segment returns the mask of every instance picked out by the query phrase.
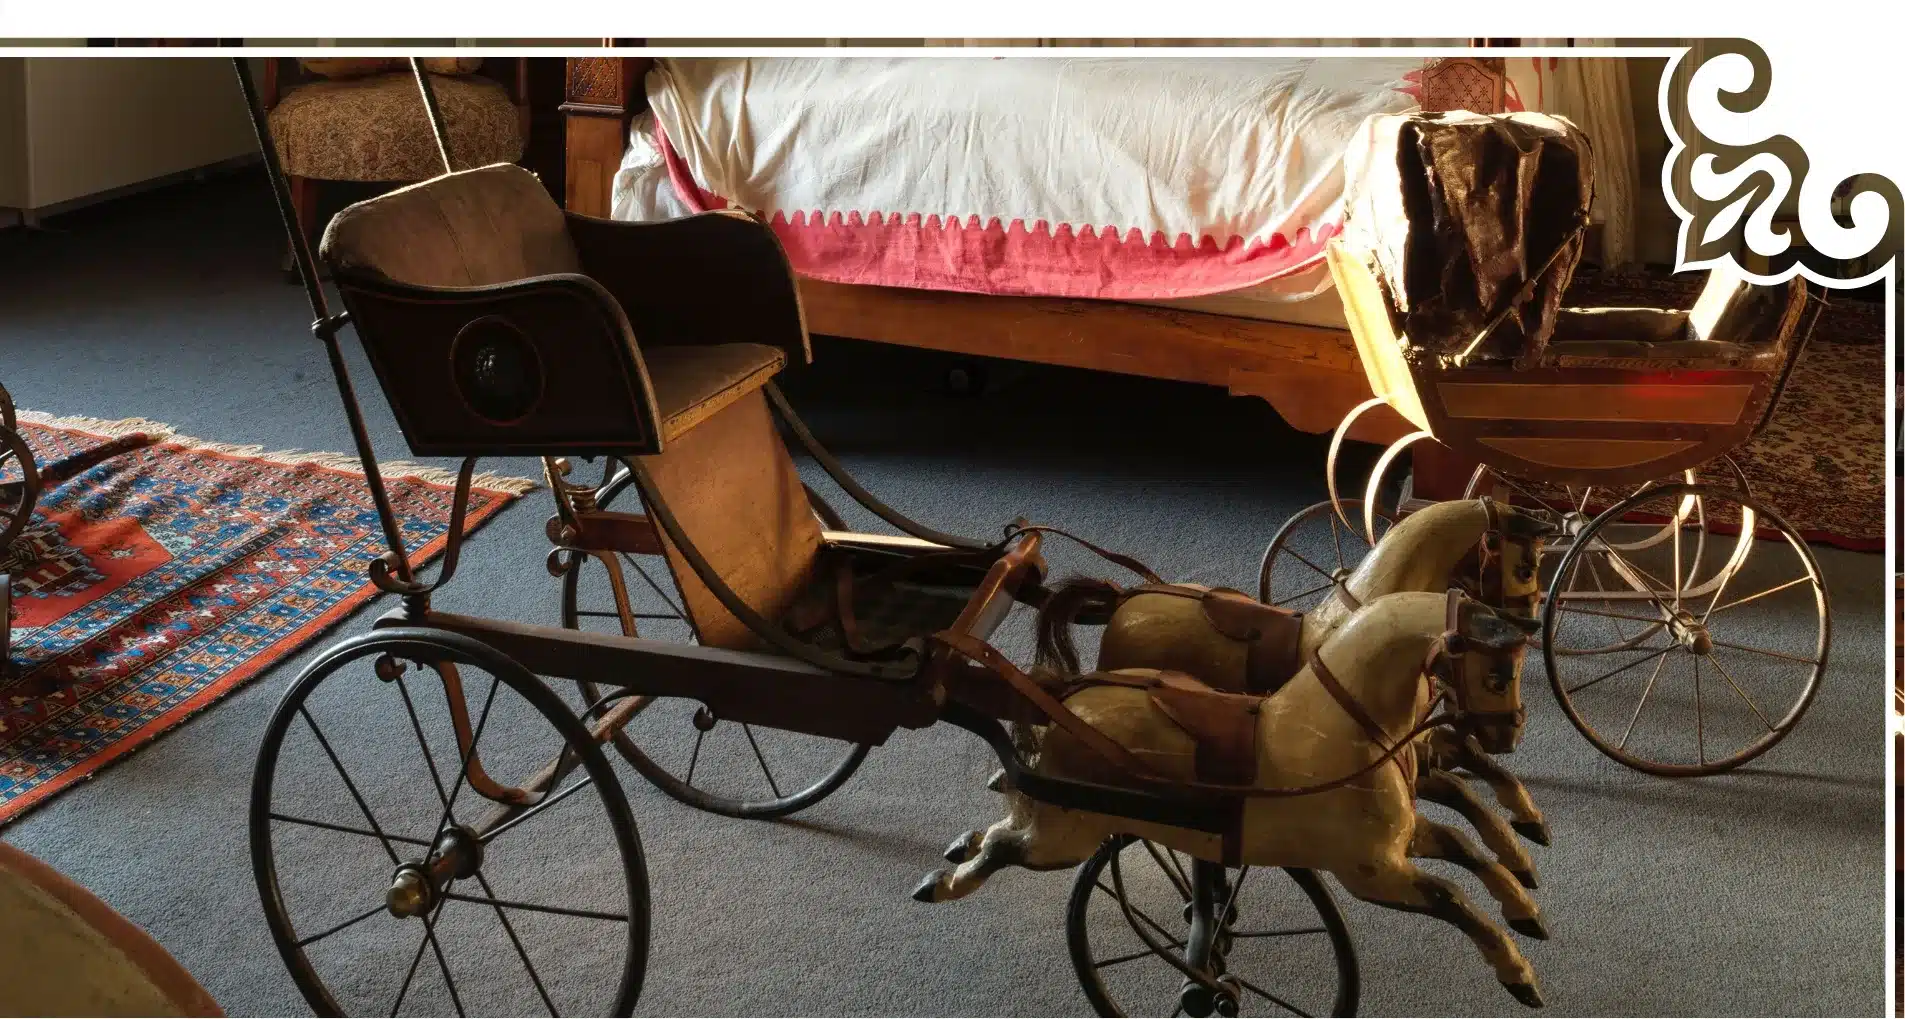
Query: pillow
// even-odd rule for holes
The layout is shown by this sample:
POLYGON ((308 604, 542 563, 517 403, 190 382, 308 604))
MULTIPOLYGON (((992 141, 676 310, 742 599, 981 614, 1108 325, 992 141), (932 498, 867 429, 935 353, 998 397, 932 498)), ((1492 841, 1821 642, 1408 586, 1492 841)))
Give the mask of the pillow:
MULTIPOLYGON (((344 57, 340 58, 300 58, 300 65, 309 73, 327 78, 350 78, 409 69, 407 59, 394 57, 344 57)), ((427 73, 445 75, 459 75, 473 73, 482 66, 483 57, 428 57, 421 60, 427 73)))

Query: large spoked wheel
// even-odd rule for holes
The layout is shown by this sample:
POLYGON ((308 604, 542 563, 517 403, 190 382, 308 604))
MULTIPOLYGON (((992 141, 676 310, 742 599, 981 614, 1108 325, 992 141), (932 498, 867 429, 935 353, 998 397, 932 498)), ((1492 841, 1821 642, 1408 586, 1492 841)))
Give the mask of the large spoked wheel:
POLYGON ((434 1015, 631 1014, 642 984, 649 944, 649 892, 643 854, 626 799, 597 739, 564 701, 519 665, 469 637, 422 629, 392 629, 347 640, 323 654, 290 686, 269 723, 253 775, 249 824, 254 874, 274 942, 307 1002, 320 1016, 369 1013, 434 1015))
POLYGON ((1543 657, 1555 694, 1570 720, 1600 751, 1631 768, 1663 776, 1709 775, 1738 767, 1770 749, 1796 726, 1816 694, 1830 648, 1829 598, 1818 565, 1803 538, 1764 502, 1728 487, 1679 483, 1651 487, 1609 508, 1578 532, 1557 567, 1543 611, 1543 657))
MULTIPOLYGON (((786 816, 817 803, 840 787, 861 766, 869 747, 718 719, 701 703, 679 698, 637 697, 633 715, 613 734, 614 745, 636 770, 670 797, 701 810, 732 817, 762 819, 786 816)), ((695 640, 662 559, 624 554, 578 553, 562 577, 562 624, 570 629, 663 639, 695 640)), ((624 471, 599 493, 598 506, 610 510, 632 483, 624 471)), ((810 492, 817 515, 830 530, 845 529, 839 515, 810 492)), ((594 684, 582 683, 582 696, 593 704, 602 694, 594 684)))
POLYGON ((1356 953, 1344 920, 1322 878, 1312 871, 1246 867, 1235 869, 1190 858, 1152 843, 1121 835, 1106 842, 1077 872, 1066 915, 1067 945, 1082 988, 1099 1016, 1355 1015, 1360 994, 1356 953))
MULTIPOLYGON (((1298 611, 1309 611, 1323 602, 1336 584, 1346 580, 1373 548, 1359 526, 1346 525, 1328 500, 1304 508, 1284 523, 1268 545, 1260 564, 1259 601, 1298 611)), ((1362 499, 1343 499, 1343 512, 1352 521, 1362 521, 1364 516, 1362 499)), ((1379 507, 1374 510, 1378 542, 1394 522, 1392 515, 1379 507)))
POLYGON ((32 451, 10 420, 0 426, 0 560, 6 559, 11 544, 23 532, 30 521, 39 495, 39 478, 32 451))

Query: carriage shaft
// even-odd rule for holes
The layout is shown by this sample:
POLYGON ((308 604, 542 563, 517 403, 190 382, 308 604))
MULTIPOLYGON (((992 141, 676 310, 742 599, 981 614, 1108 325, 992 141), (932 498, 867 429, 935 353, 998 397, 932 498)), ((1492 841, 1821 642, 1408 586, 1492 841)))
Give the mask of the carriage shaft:
POLYGON ((415 616, 399 608, 377 620, 377 627, 425 626, 466 635, 483 642, 541 677, 594 683, 646 695, 687 698, 704 703, 721 719, 860 743, 881 744, 896 727, 922 728, 935 722, 939 712, 928 683, 890 681, 838 674, 783 656, 594 633, 430 611, 415 616))

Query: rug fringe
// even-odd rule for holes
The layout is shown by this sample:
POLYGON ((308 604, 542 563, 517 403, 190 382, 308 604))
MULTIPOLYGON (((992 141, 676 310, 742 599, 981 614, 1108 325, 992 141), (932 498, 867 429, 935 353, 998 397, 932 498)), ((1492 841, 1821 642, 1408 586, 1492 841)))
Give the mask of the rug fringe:
POLYGON ((119 438, 138 433, 144 433, 161 440, 170 438, 174 432, 172 426, 142 418, 106 419, 81 416, 58 416, 38 411, 19 409, 16 414, 18 420, 41 426, 83 432, 107 438, 119 438))
MULTIPOLYGON (((20 410, 17 418, 41 426, 80 431, 109 438, 144 432, 165 443, 182 449, 255 459, 285 466, 314 466, 363 476, 362 465, 356 454, 297 450, 267 451, 264 446, 218 442, 175 434, 171 426, 139 418, 111 420, 74 416, 60 417, 36 411, 20 410)), ((403 460, 379 462, 382 477, 411 479, 445 487, 455 487, 457 472, 403 460)), ((541 487, 538 481, 486 472, 472 476, 472 487, 520 497, 541 487)))

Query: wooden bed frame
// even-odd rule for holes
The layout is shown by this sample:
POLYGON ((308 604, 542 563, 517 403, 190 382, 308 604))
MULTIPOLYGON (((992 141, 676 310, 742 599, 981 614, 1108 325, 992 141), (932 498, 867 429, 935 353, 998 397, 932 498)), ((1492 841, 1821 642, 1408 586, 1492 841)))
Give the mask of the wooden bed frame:
MULTIPOLYGON (((800 292, 811 332, 980 356, 1091 369, 1222 386, 1234 395, 1263 397, 1295 428, 1316 434, 1333 430, 1349 410, 1372 395, 1349 331, 1107 301, 1001 296, 831 283, 802 279, 800 292)), ((564 113, 566 124, 565 204, 571 212, 608 217, 612 182, 625 151, 630 119, 647 108, 642 80, 655 58, 583 57, 567 59, 564 113)), ((1359 419, 1353 437, 1374 442, 1389 442, 1412 430, 1399 415, 1381 406, 1359 419)))

